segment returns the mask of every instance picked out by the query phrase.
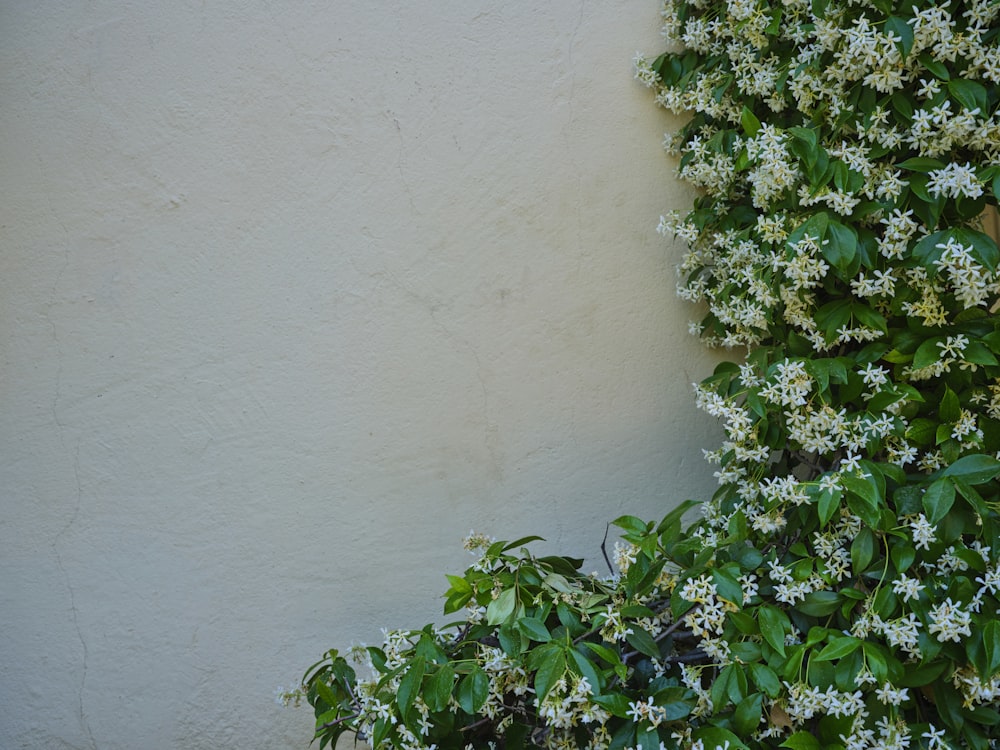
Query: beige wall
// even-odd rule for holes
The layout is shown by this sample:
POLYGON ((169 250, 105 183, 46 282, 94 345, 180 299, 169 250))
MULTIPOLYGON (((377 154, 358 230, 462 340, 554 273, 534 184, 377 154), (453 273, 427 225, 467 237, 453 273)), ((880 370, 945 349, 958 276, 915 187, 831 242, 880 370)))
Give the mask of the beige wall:
POLYGON ((693 312, 673 297, 675 249, 653 232, 660 213, 689 201, 659 148, 670 121, 631 78, 631 57, 659 47, 656 1, 455 2, 32 2, 0 4, 0 225, 3 235, 0 281, 0 565, 0 748, 306 748, 311 733, 309 712, 279 709, 271 696, 329 647, 378 638, 380 626, 419 625, 439 615, 445 574, 468 564, 460 540, 472 528, 503 538, 540 532, 553 549, 586 556, 596 570, 605 522, 626 511, 653 518, 681 499, 712 491, 711 469, 700 457, 718 429, 693 408, 690 383, 708 374, 713 361, 685 331, 693 312))

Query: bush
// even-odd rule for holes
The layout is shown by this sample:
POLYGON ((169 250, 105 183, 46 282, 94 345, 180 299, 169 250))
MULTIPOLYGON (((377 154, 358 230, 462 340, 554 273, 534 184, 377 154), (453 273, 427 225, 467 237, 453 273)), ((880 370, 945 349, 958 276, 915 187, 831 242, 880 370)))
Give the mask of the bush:
POLYGON ((723 364, 696 388, 699 406, 723 421, 726 441, 709 457, 718 467, 719 490, 692 524, 682 522, 687 502, 655 524, 626 515, 615 522, 623 533, 615 555, 620 574, 605 578, 582 574, 579 559, 533 556, 529 538, 510 543, 472 539, 480 559, 461 577, 451 575, 445 612, 464 614, 456 625, 388 633, 384 646, 362 650, 372 676, 360 679, 336 650, 307 672, 303 688, 316 713, 321 748, 351 730, 377 747, 717 748, 864 749, 995 747, 1000 737, 1000 466, 999 247, 982 229, 981 214, 1000 194, 1000 28, 997 3, 876 0, 679 0, 664 7, 664 32, 674 49, 652 61, 637 57, 636 76, 655 90, 657 102, 691 119, 668 143, 683 177, 702 190, 689 213, 663 218, 660 229, 687 242, 679 293, 707 311, 695 328, 709 345, 739 347, 737 361, 723 364))

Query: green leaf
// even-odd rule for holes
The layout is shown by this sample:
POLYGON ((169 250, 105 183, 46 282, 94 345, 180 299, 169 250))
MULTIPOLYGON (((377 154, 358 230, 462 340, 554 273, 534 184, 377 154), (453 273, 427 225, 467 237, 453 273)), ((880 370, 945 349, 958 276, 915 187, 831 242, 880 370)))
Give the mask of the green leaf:
POLYGON ((821 526, 825 526, 839 510, 842 497, 841 491, 831 491, 827 490, 822 492, 819 496, 818 501, 818 508, 821 526))
POLYGON ((759 663, 750 663, 748 666, 751 678, 760 690, 764 691, 769 697, 774 698, 780 694, 782 689, 781 683, 776 673, 769 666, 759 663))
POLYGON ((983 628, 982 635, 982 641, 985 654, 985 660, 987 667, 987 672, 979 676, 984 681, 990 680, 994 676, 1000 671, 1000 621, 991 618, 983 628))
MULTIPOLYGON (((943 250, 937 246, 946 244, 949 235, 947 229, 926 235, 918 241, 912 250, 912 257, 916 260, 925 268, 934 273, 938 272, 934 262, 940 259, 943 250)), ((911 188, 915 188, 918 184, 926 184, 926 178, 922 178, 922 182, 912 177, 911 182, 911 188)), ((930 195, 925 193, 921 199, 931 201, 930 195)))
POLYGON ((744 742, 737 737, 733 732, 720 727, 710 726, 696 729, 692 732, 692 737, 695 741, 700 740, 705 748, 720 748, 724 747, 728 744, 730 750, 744 750, 747 746, 744 742))
POLYGON ((990 456, 976 454, 962 457, 940 472, 941 477, 956 477, 961 479, 969 485, 975 485, 984 483, 1000 475, 1000 461, 990 456))
POLYGON ((662 721, 672 721, 686 717, 690 714, 695 702, 687 688, 673 686, 656 692, 653 697, 656 706, 660 706, 663 712, 662 721))
MULTIPOLYGON (((870 670, 875 679, 881 682, 890 678, 889 669, 889 663, 881 647, 876 644, 866 641, 861 644, 861 647, 864 651, 864 656, 870 670)), ((898 661, 894 658, 893 665, 896 671, 891 677, 893 681, 898 678, 903 670, 898 661)))
POLYGON ((473 591, 471 584, 463 577, 452 575, 446 575, 446 577, 449 582, 451 590, 461 593, 472 593, 473 591))
POLYGON ((536 562, 549 568, 553 571, 561 574, 565 576, 574 576, 583 564, 583 559, 560 556, 545 556, 537 559, 536 562))
POLYGON ((557 573, 548 573, 543 580, 545 585, 554 590, 560 593, 571 594, 575 593, 575 589, 572 587, 564 576, 557 573))
POLYGON ((900 39, 895 42, 896 46, 904 60, 909 54, 914 42, 914 38, 913 29, 906 20, 898 16, 890 16, 886 21, 884 25, 884 32, 900 39))
POLYGON ((338 706, 341 702, 333 692, 328 684, 321 677, 313 680, 309 683, 311 688, 314 688, 321 698, 330 706, 338 706))
POLYGON ((647 523, 641 519, 637 517, 629 515, 623 515, 612 521, 612 525, 619 527, 630 533, 639 534, 645 534, 648 530, 647 523))
POLYGON ((612 692, 610 694, 594 696, 592 701, 605 708, 612 714, 620 718, 626 718, 630 709, 628 697, 620 693, 612 692))
POLYGON ((946 387, 945 393, 941 400, 938 412, 941 422, 946 423, 954 423, 958 421, 961 415, 961 409, 959 400, 956 394, 950 388, 946 387))
MULTIPOLYGON (((648 593, 655 585, 666 562, 663 557, 657 557, 641 555, 629 568, 625 578, 627 593, 631 596, 640 597, 648 593)), ((647 539, 655 545, 657 537, 650 535, 647 539)))
POLYGON ((829 225, 829 215, 825 212, 818 212, 813 214, 789 235, 787 242, 788 247, 793 246, 807 236, 815 238, 820 242, 825 238, 828 225, 829 225))
POLYGON ((733 718, 735 731, 742 736, 750 736, 761 722, 763 697, 759 692, 746 697, 737 704, 733 718))
POLYGON ((827 390, 828 386, 831 381, 835 383, 846 383, 848 379, 847 367, 843 358, 821 358, 821 359, 806 360, 805 364, 808 370, 818 382, 820 392, 827 390))
POLYGON ((832 341, 836 339, 838 329, 848 325, 851 319, 853 305, 850 299, 838 299, 822 305, 816 312, 815 319, 817 324, 822 330, 827 341, 832 341))
POLYGON ((602 691, 603 683, 596 667, 578 648, 573 648, 569 652, 577 669, 581 675, 587 679, 594 693, 597 694, 602 691))
POLYGON ((508 621, 514 613, 517 603, 517 593, 515 588, 510 588, 502 591, 497 599, 492 600, 487 607, 487 623, 490 625, 497 625, 508 621))
POLYGON ((919 60, 922 65, 936 77, 941 80, 946 81, 950 80, 950 75, 946 66, 932 57, 930 53, 924 53, 919 56, 919 60))
POLYGON ((663 518, 658 525, 656 530, 659 534, 665 529, 673 525, 675 521, 679 521, 688 510, 699 505, 699 501, 689 499, 680 503, 668 513, 663 518))
POLYGON ((517 658, 527 649, 530 643, 528 638, 508 622, 500 626, 497 631, 497 636, 501 647, 505 654, 512 658, 517 658))
POLYGON ((904 542, 896 544, 891 550, 890 557, 895 568, 898 573, 902 573, 909 569, 915 559, 916 554, 915 549, 909 544, 904 542))
POLYGON ((746 635, 758 635, 760 631, 756 620, 745 610, 730 612, 729 619, 740 632, 746 635))
POLYGON ((852 566, 856 575, 863 573, 870 563, 874 554, 874 535, 870 528, 865 527, 860 531, 851 544, 850 553, 851 554, 852 566))
POLYGON ((536 641, 543 643, 547 642, 551 640, 551 635, 543 622, 537 618, 531 617, 526 617, 516 621, 515 625, 523 634, 536 641))
POLYGON ((636 733, 635 746, 645 748, 655 748, 659 746, 660 740, 657 730, 647 723, 636 725, 636 733))
POLYGON ((835 220, 829 220, 826 235, 826 242, 821 248, 820 252, 829 263, 841 271, 845 271, 849 268, 857 253, 858 245, 858 236, 854 229, 835 220))
POLYGON ((914 157, 895 164, 896 168, 903 169, 914 172, 927 173, 937 170, 943 169, 946 165, 940 160, 928 157, 914 157))
POLYGON ((425 671, 425 661, 423 657, 417 656, 411 660, 409 668, 401 679, 396 694, 396 700, 400 710, 400 715, 405 719, 413 704, 415 697, 419 694, 425 671))
MULTIPOLYGON (((772 18, 765 31, 768 36, 772 36, 777 35, 781 28, 783 12, 781 7, 779 6, 772 9, 772 18)), ((779 86, 778 91, 782 90, 779 86)))
POLYGON ((757 609, 760 632, 765 641, 781 656, 785 656, 785 634, 790 631, 791 624, 786 614, 772 605, 762 605, 757 609))
POLYGON ((831 591, 817 591, 808 594, 802 602, 798 605, 797 609, 804 614, 815 617, 822 617, 831 614, 837 610, 841 603, 841 599, 837 592, 831 591))
POLYGON ((534 541, 544 541, 544 538, 536 535, 529 535, 507 543, 503 547, 501 551, 505 552, 524 545, 534 541))
POLYGON ((935 364, 940 361, 942 349, 937 345, 945 341, 945 337, 935 336, 927 339, 919 346, 913 356, 912 367, 919 370, 931 365, 935 364))
POLYGON ((851 314, 861 324, 871 329, 883 332, 887 332, 887 323, 885 317, 870 306, 864 303, 852 302, 851 307, 851 314))
POLYGON ((933 444, 938 423, 932 420, 924 418, 916 418, 910 424, 905 434, 907 440, 919 446, 927 447, 933 444))
POLYGON ((741 114, 741 125, 744 131, 749 137, 755 137, 761 128, 761 123, 749 108, 744 107, 741 114))
POLYGON ((971 363, 988 366, 994 366, 1000 364, 997 359, 987 346, 978 341, 971 341, 964 350, 962 355, 962 359, 971 363))
POLYGON ((958 477, 950 477, 960 495, 965 498, 970 507, 982 518, 989 518, 991 514, 989 508, 984 499, 975 489, 962 479, 958 477))
POLYGON ((739 662, 748 663, 758 662, 762 657, 761 647, 758 643, 751 641, 730 641, 729 642, 730 651, 739 662))
POLYGON ((626 618, 651 618, 656 616, 656 613, 651 609, 644 605, 627 605, 619 609, 620 614, 626 618))
POLYGON ((715 568, 712 572, 713 583, 715 584, 717 593, 719 597, 739 607, 742 607, 743 601, 743 592, 742 587, 738 580, 738 569, 734 575, 733 571, 725 568, 715 568))
POLYGON ((811 732, 805 731, 801 731, 793 734, 778 746, 791 750, 820 750, 820 745, 819 741, 811 732))
POLYGON ((721 669, 709 689, 709 694, 712 704, 717 710, 726 706, 729 702, 730 684, 734 681, 736 665, 730 664, 721 669))
POLYGON ((954 232, 959 242, 972 247, 973 253, 990 271, 995 271, 1000 263, 1000 249, 993 237, 982 232, 965 227, 955 227, 954 232))
POLYGON ((816 130, 810 128, 795 126, 787 129, 786 131, 794 140, 799 142, 804 146, 806 151, 813 152, 817 151, 818 147, 818 135, 816 130))
POLYGON ((443 664, 428 677, 423 697, 429 708, 433 711, 443 711, 447 708, 455 680, 455 671, 449 664, 443 664))
POLYGON ((908 123, 912 120, 913 114, 913 105, 908 94, 903 92, 896 92, 890 99, 891 106, 895 111, 904 121, 908 123))
POLYGON ((911 515, 921 511, 922 494, 922 490, 915 486, 910 485, 897 488, 893 495, 893 500, 896 507, 897 515, 911 515))
POLYGON ((818 655, 813 657, 813 661, 830 661, 839 659, 852 653, 862 646, 862 641, 856 637, 848 636, 836 637, 838 636, 830 636, 828 645, 821 650, 818 655))
POLYGON ((988 107, 988 95, 986 87, 977 82, 964 79, 953 79, 948 82, 947 87, 951 97, 965 108, 969 110, 979 109, 980 114, 985 114, 988 107))
POLYGON ((614 667, 622 664, 621 658, 618 652, 601 644, 586 641, 580 644, 587 648, 608 664, 614 667))
POLYGON ((859 516, 866 525, 873 527, 878 526, 880 501, 878 488, 872 477, 862 477, 852 473, 845 473, 840 476, 841 481, 848 493, 847 503, 852 512, 859 516))
POLYGON ((623 750, 635 746, 636 726, 633 722, 622 722, 620 726, 613 736, 607 750, 623 750))
POLYGON ((775 668, 781 668, 781 677, 787 681, 795 681, 801 679, 802 664, 806 651, 805 647, 801 645, 798 645, 788 648, 788 657, 784 664, 776 664, 775 668))
POLYGON ((379 747, 385 739, 393 727, 394 725, 385 719, 377 719, 371 732, 371 742, 373 747, 379 747))
POLYGON ((490 679, 486 672, 477 665, 471 672, 461 679, 457 687, 456 698, 462 710, 471 715, 476 714, 485 703, 489 695, 490 685, 490 679))
MULTIPOLYGON (((974 256, 991 271, 995 270, 1000 262, 1000 250, 994 240, 988 234, 963 226, 955 226, 924 236, 914 247, 911 255, 925 268, 936 275, 939 271, 935 264, 940 258, 943 252, 943 248, 949 241, 953 241, 965 247, 970 247, 974 256)), ((919 182, 915 176, 911 181, 911 188, 916 190, 919 182)), ((924 200, 931 200, 929 194, 924 200)))
POLYGON ((907 354, 897 349, 892 349, 884 355, 883 360, 892 364, 905 364, 912 361, 912 353, 907 354))
POLYGON ((943 477, 933 482, 925 491, 922 500, 922 506, 930 524, 936 524, 945 517, 955 501, 956 493, 954 483, 943 477))
POLYGON ((535 673, 535 688, 537 699, 540 703, 555 683, 566 672, 566 655, 561 649, 551 649, 547 654, 535 673))
POLYGON ((634 624, 631 628, 632 632, 626 634, 626 641, 637 650, 642 653, 653 658, 660 658, 660 653, 658 645, 651 635, 644 629, 634 624))
POLYGON ((447 596, 443 610, 445 614, 450 614, 460 610, 472 599, 473 593, 468 593, 452 592, 447 596))

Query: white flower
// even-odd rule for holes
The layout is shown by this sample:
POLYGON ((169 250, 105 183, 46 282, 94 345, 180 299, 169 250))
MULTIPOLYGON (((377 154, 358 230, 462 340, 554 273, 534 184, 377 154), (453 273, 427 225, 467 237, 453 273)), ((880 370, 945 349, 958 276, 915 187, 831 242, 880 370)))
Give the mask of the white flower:
POLYGON ((849 472, 861 472, 861 466, 859 462, 860 456, 850 452, 848 452, 847 456, 840 462, 840 473, 849 472))
POLYGON ((942 169, 930 171, 927 186, 927 191, 936 197, 943 194, 952 198, 966 197, 971 198, 977 198, 982 195, 984 191, 983 186, 970 163, 959 165, 955 163, 950 163, 942 169))
POLYGON ((892 582, 893 590, 905 602, 919 597, 920 592, 925 588, 919 579, 909 577, 902 573, 899 578, 892 582))
POLYGON ((804 406, 806 402, 806 397, 812 389, 814 382, 807 372, 803 361, 791 361, 787 359, 783 362, 776 365, 776 379, 760 390, 760 396, 765 399, 774 403, 786 406, 804 406))
POLYGON ((935 635, 940 642, 948 641, 961 642, 962 636, 971 636, 971 614, 963 610, 950 597, 942 603, 933 607, 929 613, 932 623, 928 628, 928 632, 935 635))
POLYGON ((944 750, 949 747, 943 740, 945 733, 945 729, 937 730, 934 724, 928 724, 928 731, 920 736, 928 740, 927 744, 928 750, 944 750))
POLYGON ((996 284, 991 273, 975 259, 971 246, 965 246, 950 237, 946 243, 940 243, 935 247, 942 250, 941 257, 933 263, 947 276, 956 296, 966 309, 977 306, 985 305, 991 294, 996 293, 996 284))
POLYGON ((937 541, 934 528, 923 513, 918 513, 910 519, 909 523, 913 537, 915 548, 928 550, 931 545, 937 541))
POLYGON ((893 688, 892 684, 887 682, 875 691, 876 698, 885 705, 891 705, 898 706, 909 699, 908 690, 904 688, 897 689, 893 688))
POLYGON ((641 52, 637 52, 633 58, 634 74, 634 78, 642 83, 645 87, 652 87, 658 80, 657 74, 653 71, 650 63, 641 52))

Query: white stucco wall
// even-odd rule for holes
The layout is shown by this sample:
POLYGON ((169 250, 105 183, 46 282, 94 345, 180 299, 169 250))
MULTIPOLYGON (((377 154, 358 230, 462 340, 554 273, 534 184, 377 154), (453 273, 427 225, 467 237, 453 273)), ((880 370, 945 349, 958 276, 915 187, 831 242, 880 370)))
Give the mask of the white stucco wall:
POLYGON ((654 518, 683 498, 711 493, 714 480, 699 451, 714 444, 716 426, 694 409, 690 383, 710 373, 713 361, 685 331, 692 311, 673 297, 676 254, 654 231, 659 214, 690 200, 659 149, 670 120, 630 78, 633 52, 659 50, 658 3, 623 0, 373 2, 369 0, 176 2, 11 0, 0 4, 0 231, 0 414, 0 748, 306 748, 312 732, 309 712, 279 709, 271 695, 330 647, 377 640, 380 626, 420 625, 439 616, 445 574, 469 563, 460 541, 471 528, 502 538, 540 532, 553 550, 586 556, 596 570, 605 523, 625 511, 654 518))

